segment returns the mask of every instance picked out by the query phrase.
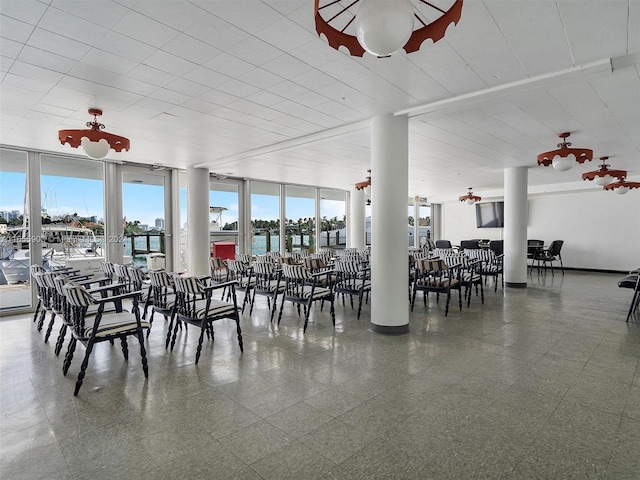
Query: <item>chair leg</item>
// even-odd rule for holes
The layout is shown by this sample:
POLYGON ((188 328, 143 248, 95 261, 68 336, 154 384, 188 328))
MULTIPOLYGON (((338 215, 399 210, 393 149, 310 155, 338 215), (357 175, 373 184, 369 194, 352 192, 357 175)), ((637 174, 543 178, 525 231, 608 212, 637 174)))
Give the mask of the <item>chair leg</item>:
POLYGON ((205 331, 207 328, 207 322, 203 321, 200 334, 199 339, 196 355, 195 363, 196 365, 198 364, 201 353, 203 340, 205 331))
POLYGON ((281 320, 283 309, 285 300, 285 296, 283 293, 282 297, 279 314, 277 324, 279 325, 281 320))
MULTIPOLYGON (((238 316, 237 311, 235 317, 237 335, 239 347, 241 352, 243 352, 243 342, 240 324, 239 314, 238 316)), ((275 301, 274 304, 275 306, 275 301)))
POLYGON ((34 323, 36 323, 42 302, 42 301, 43 300, 39 299, 35 309, 33 320, 34 323))
POLYGON ((70 366, 74 353, 77 341, 73 335, 68 346, 63 363, 63 375, 67 376, 66 375, 70 366))
POLYGON ((144 344, 144 335, 142 329, 139 329, 136 336, 137 336, 140 344, 141 359, 145 378, 148 378, 148 364, 146 356, 146 350, 144 344))
POLYGON ((48 343, 48 341, 55 321, 56 313, 52 311, 50 321, 49 323, 45 334, 44 343, 48 343))
POLYGON ((81 387, 82 386, 89 360, 93 347, 93 342, 89 341, 87 347, 85 357, 82 363, 81 367, 76 384, 74 392, 74 396, 77 396, 81 387))
POLYGON ((128 360, 128 345, 127 341, 126 336, 123 336, 119 339, 121 339, 121 344, 123 353, 125 360, 128 360))
POLYGON ((55 355, 58 356, 62 348, 65 336, 66 335, 67 325, 63 323, 60 330, 56 343, 54 351, 55 355))

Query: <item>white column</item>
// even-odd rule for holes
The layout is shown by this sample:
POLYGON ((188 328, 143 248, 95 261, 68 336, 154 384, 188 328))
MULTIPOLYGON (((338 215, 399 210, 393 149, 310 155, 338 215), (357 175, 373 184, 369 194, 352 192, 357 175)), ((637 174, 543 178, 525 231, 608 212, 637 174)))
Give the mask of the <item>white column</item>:
POLYGON ((527 186, 528 178, 528 171, 526 167, 505 168, 504 175, 505 194, 504 245, 504 282, 507 287, 527 288, 527 234, 528 212, 527 204, 528 192, 527 186))
POLYGON ((185 220, 180 218, 180 173, 176 170, 172 170, 170 184, 171 192, 171 205, 170 210, 172 211, 171 220, 171 224, 165 221, 166 228, 171 231, 171 237, 167 240, 167 244, 171 243, 172 249, 171 263, 167 259, 166 267, 167 271, 173 272, 177 272, 181 271, 180 246, 180 237, 181 227, 180 222, 185 220))
POLYGON ((348 247, 360 249, 365 249, 365 196, 364 192, 361 188, 360 190, 354 190, 350 192, 349 219, 349 230, 348 247))
POLYGON ((280 222, 279 245, 279 251, 282 256, 286 251, 287 242, 286 233, 286 224, 285 211, 286 207, 285 192, 285 188, 283 184, 280 184, 280 222))
POLYGON ((373 118, 371 134, 372 198, 372 279, 371 328, 374 332, 390 334, 400 334, 409 332, 408 275, 407 209, 408 187, 408 118, 404 116, 383 115, 373 118))
POLYGON ((431 238, 435 243, 435 240, 439 240, 444 238, 443 227, 443 217, 442 213, 443 208, 442 204, 431 204, 431 238))
POLYGON ((41 233, 42 221, 41 190, 41 171, 40 154, 36 152, 28 151, 26 187, 26 204, 23 214, 27 216, 29 229, 30 257, 29 264, 43 265, 42 246, 42 231, 41 233))
POLYGON ((104 169, 105 179, 104 200, 105 210, 106 260, 113 263, 124 264, 124 231, 122 201, 122 186, 121 167, 115 163, 111 162, 104 162, 104 169))
POLYGON ((209 263, 210 254, 209 221, 209 173, 208 169, 201 168, 187 167, 186 173, 187 185, 187 226, 188 268, 188 275, 208 275, 210 270, 209 263))

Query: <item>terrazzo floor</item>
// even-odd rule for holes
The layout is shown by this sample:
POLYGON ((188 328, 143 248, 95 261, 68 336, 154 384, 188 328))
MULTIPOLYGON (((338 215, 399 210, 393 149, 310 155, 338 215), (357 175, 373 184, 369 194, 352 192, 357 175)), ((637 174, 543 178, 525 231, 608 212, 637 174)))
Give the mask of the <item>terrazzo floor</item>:
POLYGON ((410 334, 401 336, 386 336, 369 332, 370 305, 365 305, 360 321, 349 305, 337 304, 335 329, 327 311, 314 306, 306 335, 294 307, 286 305, 280 326, 269 324, 266 299, 258 296, 252 316, 242 315, 244 353, 240 354, 232 321, 215 322, 216 342, 205 341, 199 365, 194 365, 197 333, 193 326, 179 334, 173 353, 164 349, 167 322, 157 315, 147 342, 149 380, 143 377, 138 345, 131 340, 129 361, 125 363, 119 345, 97 344, 78 398, 72 394, 84 350, 79 347, 67 377, 61 373, 62 357, 55 357, 51 340, 47 345, 28 315, 0 318, 0 478, 5 479, 214 479, 218 480, 411 479, 575 479, 638 480, 640 472, 640 314, 624 323, 632 291, 616 287, 621 274, 568 271, 565 276, 533 273, 527 289, 486 289, 484 306, 476 296, 460 313, 454 300, 448 317, 444 317, 444 302, 431 295, 426 309, 419 300, 410 316, 410 334))

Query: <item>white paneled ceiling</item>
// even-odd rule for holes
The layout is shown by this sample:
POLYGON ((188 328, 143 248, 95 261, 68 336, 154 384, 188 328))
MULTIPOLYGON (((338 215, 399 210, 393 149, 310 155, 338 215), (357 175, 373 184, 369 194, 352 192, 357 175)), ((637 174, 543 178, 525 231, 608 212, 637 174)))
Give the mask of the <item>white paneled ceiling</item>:
POLYGON ((536 166, 536 154, 555 148, 558 132, 570 131, 574 146, 592 148, 596 157, 608 155, 613 168, 629 170, 629 180, 640 181, 640 0, 465 0, 459 25, 450 25, 445 38, 435 44, 426 41, 419 52, 394 54, 391 58, 355 57, 333 49, 315 33, 312 0, 0 0, 0 51, 1 57, 0 144, 75 155, 79 152, 57 141, 57 129, 84 128, 89 107, 101 108, 107 131, 131 138, 131 152, 109 154, 111 159, 184 168, 189 165, 206 166, 213 172, 233 176, 349 189, 364 178, 370 163, 369 121, 373 115, 402 113, 410 117, 410 194, 443 201, 464 194, 470 185, 480 196, 501 195, 505 167, 529 166, 530 192, 599 187, 581 182, 579 173, 597 168, 598 161, 563 172, 536 166))

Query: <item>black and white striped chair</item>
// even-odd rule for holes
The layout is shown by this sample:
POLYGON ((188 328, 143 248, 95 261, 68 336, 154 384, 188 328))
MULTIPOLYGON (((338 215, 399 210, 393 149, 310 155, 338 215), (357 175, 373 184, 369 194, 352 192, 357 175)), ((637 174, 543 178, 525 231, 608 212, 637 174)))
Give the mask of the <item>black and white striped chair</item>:
MULTIPOLYGON (((33 264, 29 266, 30 270, 30 275, 35 285, 36 289, 36 293, 37 301, 33 319, 34 324, 38 321, 38 316, 40 313, 40 309, 42 305, 42 294, 45 293, 41 291, 38 283, 34 275, 38 273, 44 273, 45 271, 41 265, 33 264)), ((41 326, 38 330, 41 330, 41 326)))
POLYGON ((441 259, 423 259, 416 262, 412 292, 411 305, 411 310, 413 311, 416 295, 418 291, 423 292, 423 301, 426 308, 428 292, 436 293, 436 299, 439 300, 439 295, 442 294, 446 295, 445 317, 448 315, 451 294, 451 290, 458 290, 459 309, 462 310, 462 304, 460 274, 460 269, 456 266, 449 267, 445 261, 441 259))
POLYGON ((329 273, 323 273, 313 274, 303 265, 292 265, 282 264, 282 279, 285 283, 285 290, 281 297, 281 303, 278 322, 280 324, 285 301, 293 302, 298 308, 298 313, 300 312, 299 307, 303 305, 305 318, 303 332, 306 332, 312 303, 316 301, 330 301, 330 311, 333 325, 335 325, 334 293, 331 286, 325 287, 321 285, 322 277, 326 277, 329 273))
MULTIPOLYGON (((153 304, 153 298, 151 294, 151 285, 145 273, 139 267, 129 266, 127 268, 130 285, 130 291, 139 291, 141 294, 139 301, 143 306, 143 313, 142 318, 146 320, 148 308, 153 304)), ((152 321, 150 321, 151 326, 152 321)))
POLYGON ((194 276, 186 277, 174 275, 173 279, 176 296, 176 323, 173 328, 173 336, 171 342, 171 351, 174 347, 176 339, 179 321, 199 327, 200 331, 195 363, 198 364, 201 353, 204 334, 208 332, 213 336, 213 322, 227 318, 235 321, 239 347, 241 352, 244 350, 235 291, 236 282, 232 281, 220 284, 204 285, 201 280, 194 276), (231 301, 218 300, 213 298, 213 294, 216 290, 228 288, 231 301))
MULTIPOLYGON (((255 280, 251 273, 251 267, 239 260, 227 260, 228 281, 235 281, 236 283, 234 288, 234 292, 238 290, 244 292, 244 297, 242 307, 242 312, 244 313, 245 306, 250 303, 252 292, 255 285, 255 280)), ((231 299, 229 290, 227 293, 227 300, 231 299)))
POLYGON ((502 277, 501 283, 502 287, 504 282, 503 275, 503 254, 497 255, 493 250, 487 249, 475 249, 471 250, 465 250, 465 254, 471 258, 480 262, 480 274, 484 276, 486 282, 487 277, 492 277, 494 280, 494 291, 497 291, 498 281, 499 277, 502 277))
POLYGON ((66 376, 78 341, 86 346, 86 351, 75 387, 74 394, 77 396, 82 384, 92 351, 96 343, 120 339, 125 360, 128 360, 128 351, 127 336, 136 336, 139 342, 143 369, 145 378, 148 378, 148 369, 143 330, 149 328, 148 322, 141 320, 139 309, 139 292, 130 292, 121 294, 116 297, 95 298, 82 286, 71 283, 64 285, 63 290, 68 304, 72 327, 71 329, 72 335, 63 364, 63 372, 66 376), (120 301, 125 299, 131 300, 133 306, 131 311, 109 312, 104 310, 106 303, 120 301), (87 315, 91 305, 97 305, 98 309, 94 318, 87 315))
POLYGON ((353 260, 343 259, 335 263, 335 281, 334 292, 342 297, 343 306, 345 303, 345 295, 349 295, 352 310, 354 308, 353 299, 354 295, 358 297, 358 308, 357 319, 360 318, 364 296, 369 294, 371 290, 371 281, 368 274, 368 268, 363 266, 362 262, 358 260, 353 260))
MULTIPOLYGON (((450 267, 455 266, 458 270, 460 284, 459 288, 465 287, 464 297, 467 303, 469 308, 474 286, 476 291, 476 295, 480 294, 482 303, 484 304, 484 299, 483 278, 480 272, 480 260, 475 258, 470 259, 464 251, 438 257, 442 260, 450 267)), ((466 252, 470 252, 472 249, 466 249, 466 252)))
POLYGON ((155 312, 162 314, 165 320, 170 319, 165 347, 167 347, 170 341, 172 328, 174 320, 176 303, 176 298, 173 281, 172 277, 165 270, 149 271, 150 295, 152 300, 151 313, 149 320, 150 325, 152 324, 155 312))
POLYGON ((34 317, 34 322, 36 322, 37 330, 41 332, 45 321, 47 313, 51 313, 51 291, 45 280, 46 273, 43 269, 31 268, 31 275, 36 287, 36 294, 38 301, 36 308, 36 314, 34 317))
POLYGON ((249 314, 251 316, 253 309, 256 295, 267 296, 268 307, 270 310, 270 322, 272 322, 276 309, 277 299, 278 295, 284 293, 284 283, 280 281, 280 269, 276 265, 269 261, 258 261, 254 263, 252 273, 255 281, 251 301, 251 306, 249 314))

